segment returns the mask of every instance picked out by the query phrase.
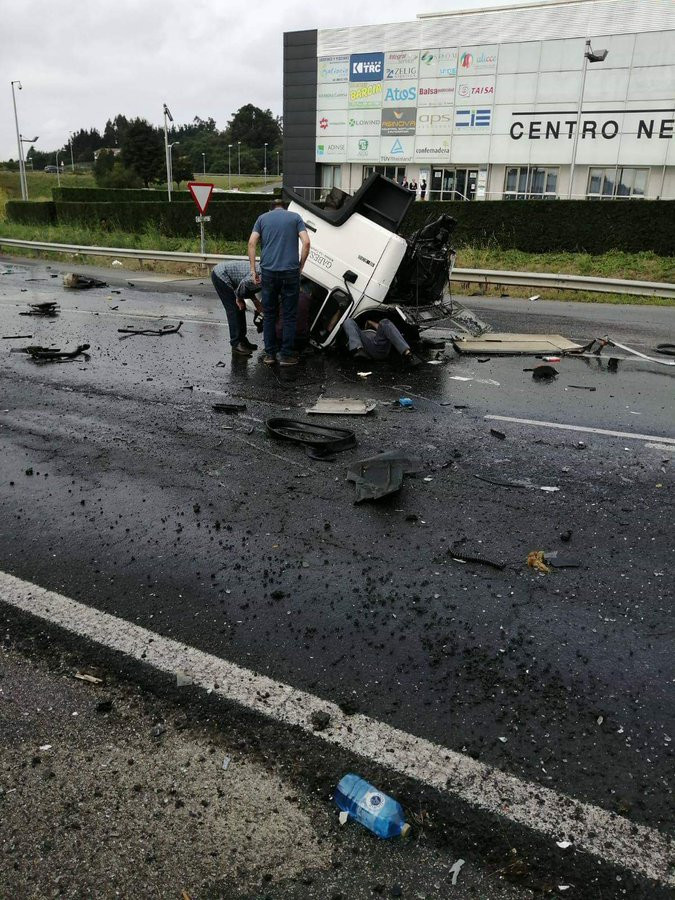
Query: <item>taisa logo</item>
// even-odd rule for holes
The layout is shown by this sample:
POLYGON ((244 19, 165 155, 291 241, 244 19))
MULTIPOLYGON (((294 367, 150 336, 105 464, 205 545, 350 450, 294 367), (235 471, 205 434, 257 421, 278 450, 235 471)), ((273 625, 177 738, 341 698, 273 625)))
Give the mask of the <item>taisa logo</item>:
POLYGON ((470 68, 473 62, 473 55, 465 51, 460 58, 460 65, 464 68, 470 68))
POLYGON ((326 130, 329 124, 328 118, 324 117, 320 120, 319 125, 322 130, 326 130))

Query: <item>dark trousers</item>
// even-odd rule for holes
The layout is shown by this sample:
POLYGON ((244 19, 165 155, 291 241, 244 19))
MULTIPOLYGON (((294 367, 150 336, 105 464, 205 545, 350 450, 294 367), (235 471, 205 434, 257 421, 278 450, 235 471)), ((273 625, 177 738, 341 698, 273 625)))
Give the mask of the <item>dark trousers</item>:
POLYGON ((245 311, 238 308, 236 304, 235 292, 229 284, 220 278, 212 271, 211 276, 212 282, 225 310, 230 334, 230 344, 234 346, 246 338, 247 329, 245 311))
POLYGON ((343 322, 342 327, 348 338, 349 352, 360 349, 366 352, 372 360, 383 360, 387 358, 392 347, 401 355, 410 349, 397 327, 388 319, 382 319, 377 330, 362 330, 354 320, 348 318, 343 322))
POLYGON ((282 311, 283 324, 280 356, 285 357, 292 356, 294 347, 300 279, 298 269, 283 271, 273 271, 262 269, 261 274, 262 282, 263 334, 266 353, 273 355, 277 354, 276 321, 279 305, 282 311))

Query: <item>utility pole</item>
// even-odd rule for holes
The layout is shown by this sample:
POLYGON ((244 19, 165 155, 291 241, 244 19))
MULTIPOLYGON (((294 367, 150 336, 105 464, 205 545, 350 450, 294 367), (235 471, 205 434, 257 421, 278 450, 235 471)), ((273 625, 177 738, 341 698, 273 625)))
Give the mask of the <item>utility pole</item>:
POLYGON ((164 124, 164 130, 165 150, 166 164, 167 186, 168 201, 171 202, 171 191, 172 187, 171 180, 172 179, 171 166, 170 151, 168 139, 168 121, 173 122, 173 118, 165 102, 163 106, 164 124))
POLYGON ((11 83, 17 140, 19 160, 19 165, 20 183, 22 196, 22 200, 26 201, 28 199, 27 184, 25 173, 25 168, 23 158, 23 151, 19 128, 17 111, 15 93, 15 85, 17 85, 19 90, 22 90, 22 85, 19 80, 11 81, 11 83))

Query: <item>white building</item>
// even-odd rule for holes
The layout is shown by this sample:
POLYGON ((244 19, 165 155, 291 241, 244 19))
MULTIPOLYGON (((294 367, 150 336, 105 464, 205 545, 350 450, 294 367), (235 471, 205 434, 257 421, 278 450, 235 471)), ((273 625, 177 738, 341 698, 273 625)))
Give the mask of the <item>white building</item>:
POLYGON ((524 5, 418 16, 414 22, 286 34, 285 39, 285 128, 288 134, 284 169, 293 177, 288 187, 339 186, 352 193, 372 170, 425 185, 430 199, 619 198, 675 199, 675 0, 549 0, 524 5), (291 162, 292 152, 306 160, 298 165, 291 162), (307 114, 312 103, 316 115, 311 123, 307 114), (303 67, 314 76, 303 80, 303 67))

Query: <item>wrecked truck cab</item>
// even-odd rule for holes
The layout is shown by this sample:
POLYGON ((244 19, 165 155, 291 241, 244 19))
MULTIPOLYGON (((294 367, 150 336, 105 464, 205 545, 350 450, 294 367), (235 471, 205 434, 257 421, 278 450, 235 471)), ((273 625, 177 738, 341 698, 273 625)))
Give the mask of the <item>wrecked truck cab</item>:
POLYGON ((318 348, 330 347, 339 335, 342 322, 349 316, 363 326, 366 320, 390 318, 411 344, 419 341, 421 329, 452 314, 448 287, 456 252, 450 248, 450 238, 456 223, 450 216, 441 216, 406 239, 398 233, 414 197, 409 190, 378 174, 372 174, 352 197, 336 188, 329 192, 324 206, 309 203, 293 191, 285 190, 290 209, 302 216, 310 236, 311 249, 302 274, 314 302, 309 340, 318 348))

